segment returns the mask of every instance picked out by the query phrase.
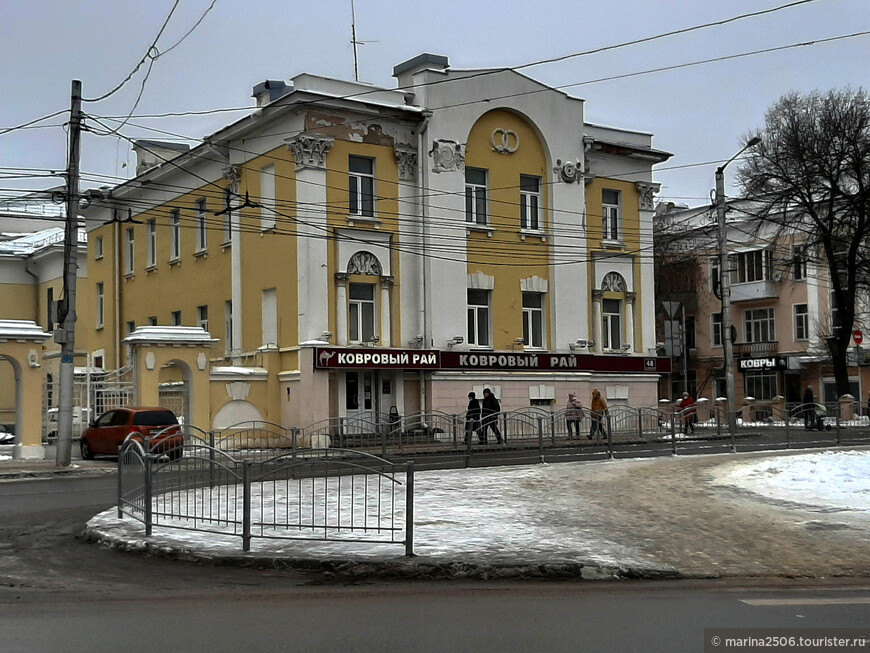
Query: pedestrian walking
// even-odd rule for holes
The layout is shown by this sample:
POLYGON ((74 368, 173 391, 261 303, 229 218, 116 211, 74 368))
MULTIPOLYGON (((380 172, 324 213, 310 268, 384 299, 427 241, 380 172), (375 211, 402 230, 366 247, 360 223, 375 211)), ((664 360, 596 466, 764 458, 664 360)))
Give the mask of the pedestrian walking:
POLYGON ((597 389, 594 389, 592 393, 592 400, 590 405, 591 417, 591 429, 588 437, 591 441, 597 435, 607 438, 603 423, 604 418, 609 414, 606 400, 602 397, 597 389))
POLYGON ((580 428, 582 416, 582 405, 575 393, 569 393, 566 407, 565 416, 568 434, 568 439, 580 438, 580 428))
POLYGON ((694 432, 694 421, 696 413, 695 401, 687 392, 683 392, 681 401, 677 404, 682 418, 682 433, 687 434, 690 429, 693 434, 694 432))
POLYGON ((495 435, 498 445, 503 442, 501 433, 498 427, 498 415, 500 411, 500 405, 498 400, 488 387, 483 390, 482 412, 481 443, 488 444, 488 430, 491 429, 495 435))
POLYGON ((814 396, 812 388, 808 385, 803 395, 802 402, 805 430, 810 430, 816 426, 816 414, 814 396))
POLYGON ((475 433, 481 443, 484 440, 480 431, 481 417, 481 408, 480 403, 476 396, 476 392, 469 392, 468 397, 469 401, 466 413, 465 430, 465 443, 469 443, 475 433))

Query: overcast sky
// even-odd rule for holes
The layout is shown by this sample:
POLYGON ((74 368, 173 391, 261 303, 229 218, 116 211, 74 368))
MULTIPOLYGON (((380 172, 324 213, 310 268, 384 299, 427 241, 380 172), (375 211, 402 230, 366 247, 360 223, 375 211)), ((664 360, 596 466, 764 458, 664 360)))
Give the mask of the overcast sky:
MULTIPOLYGON (((698 205, 708 201, 717 162, 733 156, 748 131, 762 125, 766 109, 786 92, 847 87, 870 88, 870 34, 821 44, 817 41, 870 30, 870 0, 812 0, 786 9, 651 42, 524 69, 524 73, 586 100, 587 121, 654 133, 654 145, 675 155, 654 174, 662 186, 661 199, 698 205), (814 45, 608 81, 593 80, 811 41, 814 45)), ((449 2, 355 0, 356 22, 361 80, 393 88, 392 67, 424 51, 447 56, 453 68, 520 66, 526 63, 607 46, 789 4, 795 0, 615 0, 611 2, 548 0, 534 4, 488 0, 449 2)), ((121 131, 127 138, 168 138, 143 126, 190 138, 190 144, 244 114, 222 113, 188 117, 142 118, 146 114, 252 107, 251 87, 267 78, 283 80, 302 72, 353 80, 350 0, 293 3, 286 0, 217 0, 198 27, 178 47, 156 60, 133 118, 121 131)), ((128 75, 154 39, 176 0, 0 0, 0 130, 69 108, 71 79, 81 79, 84 98, 95 98, 110 91, 128 75)), ((66 168, 64 114, 43 122, 49 128, 23 129, 0 135, 0 197, 17 189, 43 188, 62 183, 58 178, 21 178, 17 175, 66 168)), ((108 175, 126 177, 134 164, 127 141, 118 137, 87 134, 82 145, 83 188, 110 183, 108 175)), ((156 47, 163 52, 181 38, 205 12, 213 0, 181 0, 156 47)), ((125 116, 132 110, 148 63, 128 83, 106 101, 84 103, 84 112, 97 116, 125 116)), ((734 170, 729 168, 729 192, 733 193, 734 170)))

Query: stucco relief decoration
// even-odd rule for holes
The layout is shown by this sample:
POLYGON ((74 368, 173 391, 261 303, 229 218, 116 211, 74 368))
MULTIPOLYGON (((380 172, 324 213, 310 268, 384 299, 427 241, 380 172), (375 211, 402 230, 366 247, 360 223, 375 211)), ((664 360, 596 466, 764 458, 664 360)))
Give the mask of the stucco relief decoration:
POLYGON ((250 384, 245 382, 235 382, 226 384, 226 389, 229 397, 234 400, 246 400, 250 393, 250 384))
POLYGON ((197 357, 197 366, 200 371, 205 370, 208 361, 206 355, 203 353, 199 353, 197 357))
POLYGON ((581 173, 577 164, 569 161, 563 163, 559 162, 554 170, 559 175, 563 182, 568 183, 572 183, 579 180, 581 173))
POLYGON ((233 193, 238 193, 240 185, 241 171, 239 166, 235 165, 224 166, 222 171, 223 177, 228 180, 228 190, 233 193))
POLYGON ((404 181, 415 181, 417 174, 417 168, 418 162, 417 151, 414 147, 400 144, 395 147, 395 154, 399 172, 400 179, 404 181))
POLYGON ((627 292, 627 286, 623 276, 615 272, 609 272, 604 278, 602 282, 602 291, 619 292, 627 292))
POLYGON ((520 143, 518 134, 511 130, 507 130, 500 128, 496 128, 491 135, 491 144, 493 150, 501 154, 514 154, 519 148, 520 143))
POLYGON ((464 170, 465 164, 464 146, 454 141, 448 140, 435 140, 430 155, 433 159, 433 172, 437 173, 464 170))
POLYGON ((289 149, 293 152, 297 165, 297 169, 308 167, 312 168, 325 169, 326 163, 326 157, 334 142, 334 139, 310 134, 301 134, 285 140, 289 149))
POLYGON ((354 254, 348 262, 347 273, 352 274, 378 276, 382 276, 382 267, 376 256, 369 252, 365 251, 361 251, 354 254))
POLYGON ((660 190, 660 184, 640 182, 636 182, 636 188, 639 194, 640 202, 640 210, 654 210, 654 195, 660 190))
POLYGON ((155 356, 152 352, 148 352, 145 357, 145 361, 146 369, 151 370, 155 369, 156 360, 155 356))

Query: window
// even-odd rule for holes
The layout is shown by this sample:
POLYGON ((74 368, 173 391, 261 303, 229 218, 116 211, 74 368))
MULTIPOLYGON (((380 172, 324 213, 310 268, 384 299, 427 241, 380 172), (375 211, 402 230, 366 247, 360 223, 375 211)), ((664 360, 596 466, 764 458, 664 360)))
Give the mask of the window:
POLYGON ((150 268, 155 267, 157 262, 156 257, 156 221, 152 219, 147 221, 148 240, 147 243, 147 266, 150 268))
POLYGON ((719 293, 720 273, 720 260, 718 256, 710 259, 710 279, 711 283, 710 287, 711 291, 717 294, 719 293))
POLYGON ((262 346, 268 346, 277 347, 278 333, 277 291, 275 288, 262 290, 262 346))
POLYGON ((620 349, 622 344, 621 339, 622 334, 621 329, 621 301, 614 299, 602 299, 603 325, 603 349, 610 350, 616 350, 620 349))
POLYGON ((830 316, 831 332, 833 333, 835 329, 839 327, 838 318, 838 307, 835 290, 832 287, 829 291, 829 302, 830 316))
POLYGON ((714 313, 711 317, 712 323, 711 335, 712 335, 711 341, 713 347, 719 347, 723 346, 722 333, 722 313, 714 313))
POLYGON ((197 306, 197 325, 203 329, 203 330, 208 331, 208 305, 197 306))
POLYGON ((736 257, 736 269, 732 274, 731 279, 732 283, 747 283, 767 280, 771 278, 772 261, 772 250, 762 249, 752 251, 739 253, 736 257))
POLYGON ((371 342, 375 334, 375 286, 371 284, 351 283, 349 287, 349 338, 350 342, 371 342))
POLYGON ((104 325, 105 307, 104 286, 104 282, 96 282, 96 324, 97 328, 102 328, 104 325))
POLYGON ((207 232, 206 209, 206 202, 203 198, 197 201, 196 230, 196 253, 204 252, 207 248, 207 232))
POLYGON ((687 349, 694 349, 697 347, 696 342, 695 316, 689 316, 685 318, 685 344, 687 349))
POLYGON ((135 243, 134 238, 134 229, 129 227, 126 231, 126 265, 125 270, 126 274, 133 274, 135 261, 134 260, 135 249, 134 246, 135 243))
POLYGON ((51 331, 54 326, 54 321, 56 317, 55 308, 53 307, 54 301, 54 289, 50 287, 46 289, 46 330, 51 331))
POLYGON ((158 322, 158 321, 156 316, 151 316, 148 318, 148 322, 149 326, 157 326, 158 322))
POLYGON ((275 166, 271 164, 260 169, 260 186, 261 224, 261 230, 275 229, 276 223, 276 189, 275 166))
POLYGON ((232 301, 225 301, 225 351, 227 355, 231 354, 233 350, 233 310, 232 301))
POLYGON ((806 245, 794 245, 792 248, 792 263, 793 277, 795 281, 804 280, 806 279, 807 272, 806 245))
POLYGON ((775 335, 774 308, 766 308, 762 309, 757 309, 747 310, 745 314, 745 336, 746 342, 770 342, 775 341, 775 335))
POLYGON ((603 239, 608 240, 619 240, 620 236, 620 191, 612 190, 603 189, 602 194, 603 222, 603 239))
POLYGON ((177 311, 173 311, 171 315, 172 323, 173 326, 182 326, 181 310, 177 311))
POLYGON ((762 371, 744 372, 744 391, 746 397, 752 397, 758 400, 770 400, 778 394, 777 379, 777 371, 762 371))
POLYGON ((170 221, 170 261, 174 261, 180 259, 181 246, 180 241, 180 211, 176 209, 171 212, 170 221))
POLYGON ((486 170, 467 167, 465 171, 465 188, 466 222, 482 225, 487 225, 487 175, 486 170))
POLYGON ((94 244, 95 254, 95 259, 102 259, 104 255, 103 238, 102 236, 98 236, 95 240, 95 246, 94 244))
POLYGON ((490 294, 488 290, 472 289, 467 289, 467 316, 468 344, 480 347, 489 347, 491 343, 490 336, 489 299, 490 294))
POLYGON ((374 160, 369 158, 349 156, 349 214, 367 217, 374 217, 374 160))
POLYGON ((523 312, 523 339, 525 347, 536 348, 543 348, 543 293, 531 292, 522 292, 523 312))
POLYGON ((793 306, 794 314, 794 336, 795 340, 809 340, 809 329, 808 308, 808 304, 797 304, 793 306))
POLYGON ((127 330, 127 334, 128 336, 134 332, 136 328, 135 321, 128 321, 126 325, 127 330))
POLYGON ((521 229, 539 230, 540 178, 526 175, 520 175, 520 202, 521 224, 521 229))

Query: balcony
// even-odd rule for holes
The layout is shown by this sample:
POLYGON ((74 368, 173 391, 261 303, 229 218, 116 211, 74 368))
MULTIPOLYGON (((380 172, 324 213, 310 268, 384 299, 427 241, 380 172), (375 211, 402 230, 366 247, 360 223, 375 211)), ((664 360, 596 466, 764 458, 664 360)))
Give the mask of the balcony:
POLYGON ((734 343, 733 348, 733 352, 735 356, 748 357, 754 357, 775 355, 778 351, 778 341, 770 341, 768 342, 756 342, 734 343))
POLYGON ((767 299, 773 299, 778 298, 778 288, 775 282, 768 280, 753 282, 732 284, 730 299, 732 303, 753 301, 767 299))

